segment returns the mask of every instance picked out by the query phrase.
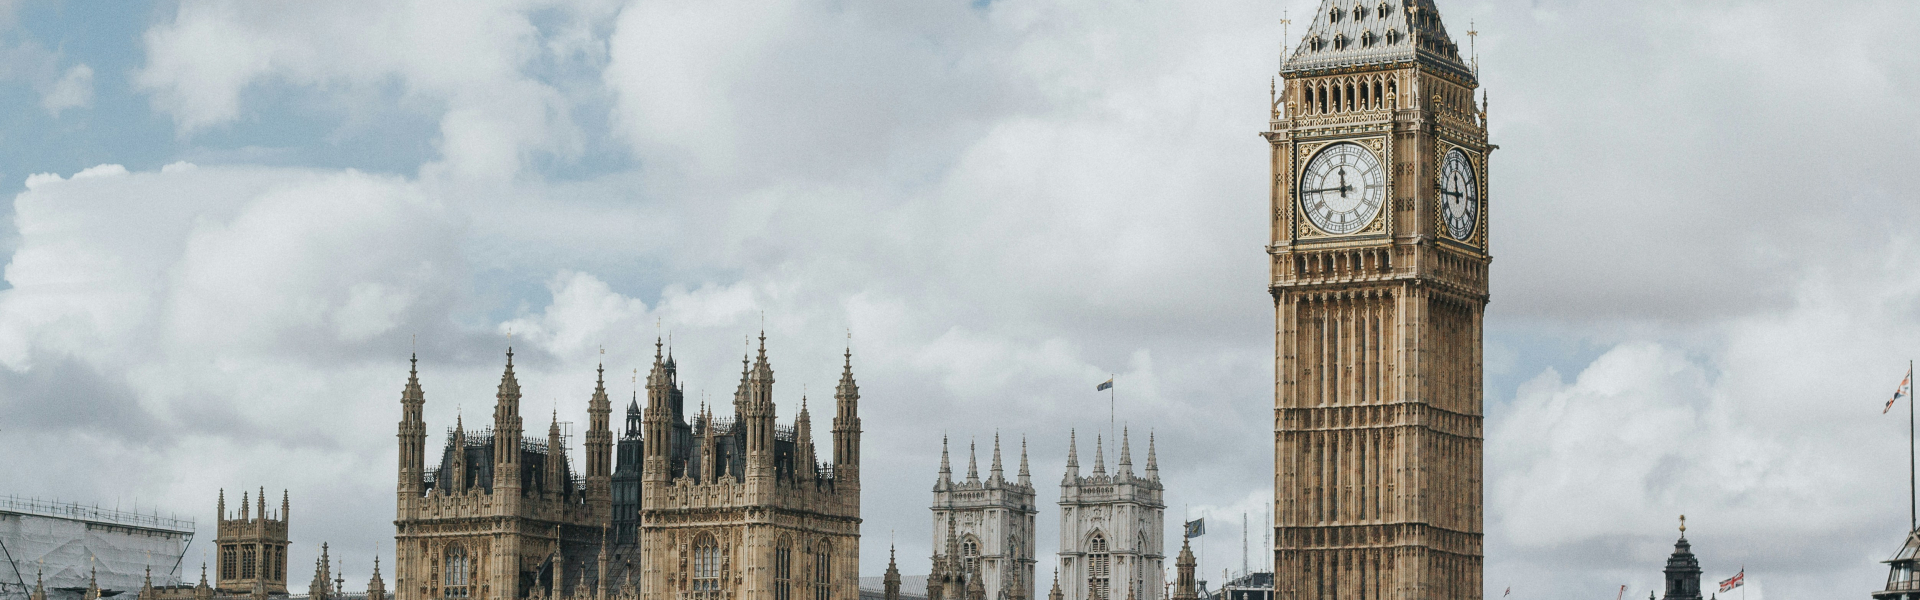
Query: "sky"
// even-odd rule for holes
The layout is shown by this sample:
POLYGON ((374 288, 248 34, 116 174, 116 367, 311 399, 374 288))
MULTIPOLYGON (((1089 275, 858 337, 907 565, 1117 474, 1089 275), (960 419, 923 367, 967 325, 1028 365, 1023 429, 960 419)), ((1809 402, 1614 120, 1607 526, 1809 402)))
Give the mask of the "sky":
MULTIPOLYGON (((418 352, 429 427, 437 433, 465 411, 489 411, 510 335, 530 429, 547 416, 582 424, 599 363, 615 396, 628 396, 657 336, 670 335, 690 396, 724 398, 747 339, 765 330, 783 421, 806 395, 828 399, 850 345, 865 425, 862 575, 880 574, 892 540, 908 575, 927 572, 931 495, 944 435, 962 462, 967 444, 1027 444, 1039 488, 1042 579, 1058 544, 1056 499, 1070 430, 1087 444, 1109 426, 1094 383, 1115 378, 1114 416, 1136 446, 1152 434, 1166 486, 1168 540, 1184 517, 1210 519, 1202 575, 1241 568, 1237 527, 1245 514, 1256 550, 1271 489, 1272 300, 1265 289, 1266 103, 1282 42, 1301 33, 1318 0, 575 0, 100 3, 0 0, 0 185, 12 199, 0 224, 0 485, 5 493, 182 514, 210 540, 218 490, 290 490, 294 565, 309 563, 327 541, 355 587, 391 548, 396 425, 409 352, 418 352)), ((1709 582, 1746 570, 1751 598, 1858 598, 1884 584, 1884 560, 1900 545, 1900 411, 1879 413, 1920 346, 1920 217, 1920 122, 1912 119, 1920 92, 1920 4, 1899 0, 1438 0, 1450 32, 1478 53, 1490 124, 1491 301, 1486 310, 1486 596, 1570 597, 1654 590, 1682 513, 1709 582)))

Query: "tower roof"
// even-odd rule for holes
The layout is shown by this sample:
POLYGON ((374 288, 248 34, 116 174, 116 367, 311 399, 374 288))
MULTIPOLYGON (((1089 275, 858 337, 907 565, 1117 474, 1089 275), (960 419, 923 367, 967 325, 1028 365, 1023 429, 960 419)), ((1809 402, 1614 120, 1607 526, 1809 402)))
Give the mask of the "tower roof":
POLYGON ((1281 68, 1283 74, 1336 68, 1421 61, 1469 78, 1473 77, 1472 69, 1463 62, 1457 46, 1448 35, 1433 0, 1324 0, 1307 32, 1297 43, 1281 68))

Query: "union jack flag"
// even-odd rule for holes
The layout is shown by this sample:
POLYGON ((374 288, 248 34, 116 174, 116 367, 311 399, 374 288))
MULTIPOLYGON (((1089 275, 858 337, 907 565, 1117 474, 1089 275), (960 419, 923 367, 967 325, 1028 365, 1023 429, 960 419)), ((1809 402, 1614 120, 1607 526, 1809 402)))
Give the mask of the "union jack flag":
POLYGON ((1719 592, 1727 592, 1744 585, 1744 567, 1740 572, 1734 576, 1719 583, 1719 592))
POLYGON ((1912 369, 1910 371, 1897 388, 1895 393, 1882 410, 1885 415, 1900 398, 1911 396, 1912 369))

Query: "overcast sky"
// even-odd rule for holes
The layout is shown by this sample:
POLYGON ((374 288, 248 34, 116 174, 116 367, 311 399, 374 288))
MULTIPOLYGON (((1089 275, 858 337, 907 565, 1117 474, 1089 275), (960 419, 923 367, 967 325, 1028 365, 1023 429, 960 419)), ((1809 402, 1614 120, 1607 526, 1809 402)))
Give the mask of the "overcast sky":
MULTIPOLYGON (((1010 460, 1026 438, 1041 494, 1041 579, 1057 546, 1057 485, 1072 428, 1086 453, 1108 419, 1094 384, 1116 374, 1117 414, 1139 447, 1152 431, 1167 486, 1169 540, 1183 515, 1211 515, 1203 575, 1239 567, 1239 515, 1259 526, 1271 494, 1271 299, 1265 290, 1266 100, 1287 13, 1304 25, 1318 0, 643 0, 60 3, 0 1, 0 184, 12 198, 0 237, 7 260, 0 326, 0 492, 175 512, 196 518, 210 541, 217 489, 291 489, 296 566, 329 541, 357 590, 376 551, 390 556, 398 398, 417 345, 431 431, 450 427, 458 411, 488 414, 511 331, 530 430, 552 414, 581 423, 602 346, 612 391, 626 397, 657 333, 671 333, 689 395, 728 398, 745 338, 765 327, 784 421, 808 389, 824 407, 849 337, 864 398, 863 574, 880 574, 893 538, 906 573, 925 573, 940 435, 987 447, 999 431, 1010 460)), ((1920 348, 1920 159, 1918 3, 1883 1, 1439 0, 1443 19, 1464 48, 1475 28, 1491 124, 1492 301, 1486 316, 1486 595, 1589 597, 1654 589, 1683 512, 1709 581, 1747 568, 1750 598, 1858 598, 1884 584, 1883 560, 1900 544, 1904 420, 1879 410, 1920 348)))

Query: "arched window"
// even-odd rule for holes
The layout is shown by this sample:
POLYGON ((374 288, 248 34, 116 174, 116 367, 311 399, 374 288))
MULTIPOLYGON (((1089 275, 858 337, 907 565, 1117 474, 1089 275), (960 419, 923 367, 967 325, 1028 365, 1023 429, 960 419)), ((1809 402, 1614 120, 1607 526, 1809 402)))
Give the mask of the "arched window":
POLYGON ((974 536, 968 535, 961 544, 961 553, 963 560, 965 570, 969 573, 978 573, 977 568, 977 563, 979 555, 979 542, 974 536))
POLYGON ((832 550, 830 545, 824 541, 816 544, 813 550, 813 566, 812 570, 813 600, 830 600, 831 592, 832 562, 832 550))
POLYGON ((444 575, 442 589, 444 598, 465 598, 470 597, 470 560, 463 547, 457 544, 448 545, 443 553, 444 575))
POLYGON ((254 544, 241 545, 241 561, 240 576, 244 579, 252 579, 256 577, 257 548, 254 544))
POLYGON ((791 538, 782 536, 776 543, 774 554, 774 600, 792 600, 792 593, 793 550, 791 538))
POLYGON ((693 547, 692 574, 692 590, 697 591, 714 591, 719 589, 720 579, 720 553, 718 544, 711 534, 699 536, 693 547))
POLYGON ((1111 559, 1107 541, 1102 534, 1096 532, 1088 542, 1088 587, 1090 600, 1105 600, 1109 597, 1110 563, 1111 559))

